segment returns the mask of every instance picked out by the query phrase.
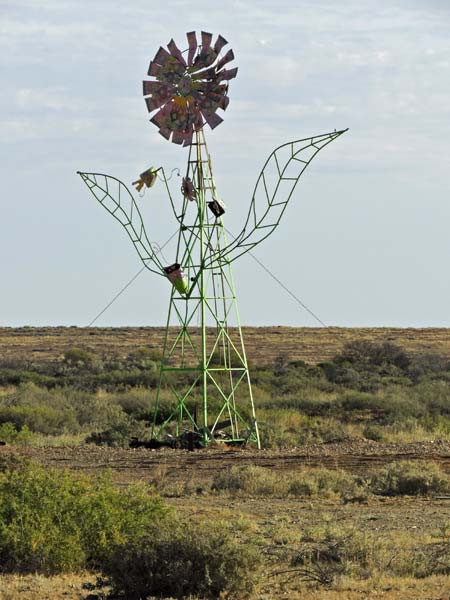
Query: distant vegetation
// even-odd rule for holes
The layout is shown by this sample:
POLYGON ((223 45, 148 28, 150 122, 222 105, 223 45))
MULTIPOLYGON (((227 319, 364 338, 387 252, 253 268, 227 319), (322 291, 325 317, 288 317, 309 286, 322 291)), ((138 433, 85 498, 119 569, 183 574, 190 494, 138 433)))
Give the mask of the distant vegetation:
MULTIPOLYGON (((263 444, 267 447, 286 447, 312 442, 320 443, 362 438, 377 441, 412 441, 450 438, 450 360, 437 355, 409 353, 391 342, 379 343, 363 340, 349 342, 331 361, 314 365, 292 360, 281 352, 270 365, 252 367, 252 379, 263 444)), ((59 361, 34 362, 21 359, 0 359, 0 441, 19 444, 78 444, 85 441, 110 445, 126 445, 131 436, 149 437, 148 424, 152 417, 151 409, 158 378, 158 371, 161 355, 152 349, 138 348, 124 358, 112 353, 99 354, 82 348, 70 348, 59 361)), ((170 413, 173 407, 171 395, 163 390, 160 406, 162 419, 170 413)))

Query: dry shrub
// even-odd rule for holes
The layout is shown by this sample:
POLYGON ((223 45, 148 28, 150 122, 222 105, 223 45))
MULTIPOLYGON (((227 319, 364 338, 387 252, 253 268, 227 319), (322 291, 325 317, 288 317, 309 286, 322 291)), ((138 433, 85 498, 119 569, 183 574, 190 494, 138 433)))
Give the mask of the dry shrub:
POLYGON ((292 558, 291 565, 297 567, 299 576, 303 579, 314 581, 326 586, 332 584, 339 575, 346 575, 361 578, 369 577, 378 569, 383 552, 382 542, 354 528, 341 528, 335 525, 328 525, 325 529, 314 536, 305 535, 297 551, 292 558))
POLYGON ((237 466, 223 471, 217 474, 213 479, 211 487, 212 491, 225 491, 233 493, 237 493, 241 492, 249 495, 262 496, 271 496, 285 493, 286 489, 286 484, 285 479, 281 476, 273 473, 268 469, 262 467, 252 466, 237 466))
POLYGON ((420 579, 436 575, 450 575, 450 544, 446 542, 421 544, 413 547, 408 547, 408 540, 404 540, 402 545, 397 541, 392 552, 392 558, 389 565, 389 572, 393 575, 399 577, 412 577, 420 579))
POLYGON ((300 473, 277 473, 263 467, 251 466, 236 466, 218 473, 213 479, 211 489, 215 491, 254 496, 274 496, 283 497, 287 495, 296 496, 320 496, 325 497, 338 496, 345 498, 347 494, 361 496, 365 490, 363 481, 341 470, 332 470, 324 468, 306 469, 300 473))
POLYGON ((373 476, 371 481, 370 486, 374 493, 387 496, 406 495, 426 495, 436 493, 447 493, 450 489, 450 477, 443 472, 438 465, 430 462, 398 461, 391 464, 386 467, 379 473, 373 476))
POLYGON ((295 496, 320 496, 343 495, 353 486, 356 478, 340 470, 332 470, 324 468, 319 468, 315 469, 309 469, 300 474, 291 475, 289 483, 288 493, 295 496))
POLYGON ((114 551, 103 567, 103 573, 109 577, 114 593, 128 600, 143 600, 150 597, 183 599, 194 596, 207 599, 228 598, 246 598, 253 590, 257 577, 259 561, 258 555, 250 545, 235 540, 223 525, 208 522, 194 525, 179 522, 175 527, 172 521, 170 527, 153 528, 144 536, 115 547, 114 551))
POLYGON ((304 531, 301 543, 290 561, 294 572, 299 578, 317 582, 325 586, 330 585, 341 575, 362 579, 379 576, 424 578, 435 575, 450 575, 450 546, 448 542, 427 543, 413 542, 411 535, 398 533, 384 536, 372 532, 368 533, 352 527, 342 526, 333 522, 328 522, 322 527, 304 531))
MULTIPOLYGON (((282 448, 295 446, 299 444, 341 442, 351 439, 354 435, 354 431, 346 424, 342 423, 335 418, 322 416, 303 414, 296 408, 258 409, 258 416, 261 440, 263 448, 282 448)), ((280 398, 277 402, 282 406, 286 398, 280 398)))

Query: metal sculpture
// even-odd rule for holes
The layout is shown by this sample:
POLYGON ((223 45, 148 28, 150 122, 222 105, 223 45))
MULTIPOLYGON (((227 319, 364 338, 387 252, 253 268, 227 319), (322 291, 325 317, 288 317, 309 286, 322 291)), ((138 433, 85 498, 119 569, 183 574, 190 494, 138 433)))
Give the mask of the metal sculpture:
POLYGON ((319 151, 347 130, 342 130, 290 142, 277 148, 271 153, 258 177, 245 223, 239 234, 228 240, 223 217, 227 209, 217 193, 204 131, 205 123, 213 129, 224 120, 216 112, 228 107, 228 82, 236 76, 238 68, 223 68, 235 58, 231 49, 221 56, 227 41, 219 34, 213 46, 211 33, 202 32, 200 45, 194 32, 187 33, 188 49, 181 53, 172 39, 167 46, 168 50, 161 47, 150 64, 148 75, 156 79, 143 82, 144 97, 150 113, 157 111, 151 119, 163 137, 188 148, 187 169, 182 181, 180 202, 173 198, 165 169, 152 167, 143 172, 134 184, 139 191, 153 186, 158 178, 163 182, 178 226, 174 263, 164 265, 159 258, 159 248, 150 242, 138 205, 128 187, 114 176, 97 173, 78 172, 99 203, 123 225, 147 270, 169 279, 172 285, 159 381, 153 411, 151 438, 157 441, 165 437, 191 447, 205 445, 214 440, 222 440, 228 443, 260 443, 248 365, 239 317, 231 263, 267 238, 277 227, 302 174, 319 151), (231 326, 233 314, 235 325, 231 326))

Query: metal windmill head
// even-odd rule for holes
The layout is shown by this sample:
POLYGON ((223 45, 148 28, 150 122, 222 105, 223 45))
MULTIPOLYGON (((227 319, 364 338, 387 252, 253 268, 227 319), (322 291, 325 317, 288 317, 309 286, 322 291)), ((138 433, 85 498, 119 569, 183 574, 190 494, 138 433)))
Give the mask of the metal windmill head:
POLYGON ((228 41, 220 34, 212 45, 212 33, 201 32, 201 43, 199 44, 195 31, 187 33, 188 50, 180 51, 173 39, 167 45, 167 49, 160 47, 150 65, 147 73, 152 79, 143 82, 143 92, 149 113, 157 111, 150 120, 158 128, 161 135, 174 143, 187 146, 192 143, 194 132, 198 131, 207 123, 212 130, 224 120, 217 113, 218 108, 225 111, 229 103, 228 90, 228 81, 236 77, 237 67, 230 69, 223 68, 235 58, 231 48, 223 55, 222 50, 228 41))

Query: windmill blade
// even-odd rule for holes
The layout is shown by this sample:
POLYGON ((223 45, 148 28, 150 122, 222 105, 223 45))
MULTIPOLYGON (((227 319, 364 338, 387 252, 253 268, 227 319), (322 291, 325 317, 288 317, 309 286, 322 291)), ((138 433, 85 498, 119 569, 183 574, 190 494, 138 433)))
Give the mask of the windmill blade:
POLYGON ((290 142, 275 149, 268 158, 257 180, 247 216, 243 229, 228 245, 211 255, 209 264, 218 261, 225 261, 230 263, 251 250, 269 236, 278 226, 300 178, 307 167, 320 150, 344 133, 347 129, 290 142))
POLYGON ((106 174, 78 172, 84 182, 97 200, 125 229, 144 265, 150 272, 165 276, 162 265, 148 238, 139 209, 131 193, 125 184, 115 177, 106 174))

